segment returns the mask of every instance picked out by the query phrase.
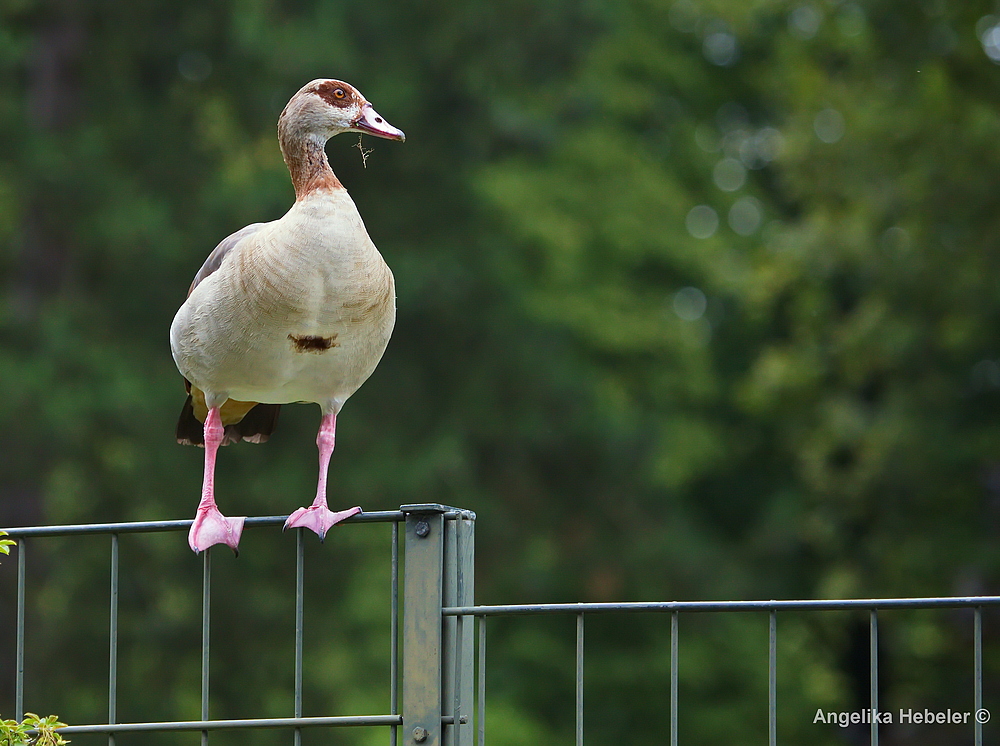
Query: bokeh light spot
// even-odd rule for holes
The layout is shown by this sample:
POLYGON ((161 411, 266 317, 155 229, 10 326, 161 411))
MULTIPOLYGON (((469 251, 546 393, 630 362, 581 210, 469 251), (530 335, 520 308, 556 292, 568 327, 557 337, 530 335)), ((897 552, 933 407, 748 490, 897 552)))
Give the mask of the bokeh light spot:
POLYGON ((801 39, 811 39, 816 35, 822 22, 822 16, 819 10, 814 6, 810 4, 805 4, 799 6, 792 10, 788 17, 788 22, 789 28, 793 35, 801 39))
POLYGON ((740 161, 730 157, 726 157, 717 163, 713 170, 713 180, 717 187, 723 191, 730 192, 740 189, 746 183, 746 169, 740 161))
MULTIPOLYGON (((985 53, 990 60, 996 64, 1000 64, 1000 23, 997 23, 993 16, 985 17, 994 21, 992 25, 989 25, 979 33, 979 38, 985 53)), ((977 24, 977 31, 979 26, 981 24, 977 24)))
POLYGON ((738 44, 735 36, 727 31, 714 31, 706 36, 703 43, 703 51, 707 60, 716 65, 725 67, 734 64, 738 58, 738 44))
POLYGON ((737 200, 730 209, 728 215, 728 222, 733 231, 740 235, 748 236, 754 233, 760 226, 762 219, 762 209, 759 201, 752 196, 744 196, 737 200))
POLYGON ((845 126, 844 118, 840 112, 830 107, 819 112, 814 119, 814 130, 817 137, 824 143, 831 144, 838 142, 844 136, 845 126))
POLYGON ((684 321, 696 321, 704 315, 707 307, 707 299, 704 293, 698 288, 689 286, 680 289, 674 294, 672 303, 675 314, 684 321))
POLYGON ((709 238, 716 232, 719 223, 719 219, 715 210, 711 207, 707 205, 699 205, 694 207, 688 212, 685 222, 686 228, 693 237, 701 239, 709 238))

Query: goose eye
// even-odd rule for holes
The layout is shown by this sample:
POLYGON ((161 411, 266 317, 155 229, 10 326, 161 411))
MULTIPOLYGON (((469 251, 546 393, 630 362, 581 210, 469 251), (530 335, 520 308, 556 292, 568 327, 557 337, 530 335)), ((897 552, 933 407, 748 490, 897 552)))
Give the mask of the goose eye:
POLYGON ((346 96, 346 92, 341 88, 337 88, 334 92, 334 97, 338 99, 344 99, 346 96))

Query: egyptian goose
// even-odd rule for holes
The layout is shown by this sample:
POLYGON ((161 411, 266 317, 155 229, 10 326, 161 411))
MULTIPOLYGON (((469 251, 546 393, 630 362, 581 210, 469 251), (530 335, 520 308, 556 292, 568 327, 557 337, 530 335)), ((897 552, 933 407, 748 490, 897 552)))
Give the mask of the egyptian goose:
POLYGON ((323 410, 318 436, 319 474, 317 493, 312 505, 292 512, 284 527, 307 527, 323 538, 332 525, 362 510, 358 507, 335 513, 327 507, 326 488, 329 461, 334 447, 336 418, 344 403, 374 371, 388 343, 395 321, 394 277, 370 238, 353 201, 331 169, 324 150, 327 139, 342 132, 357 132, 403 142, 405 133, 386 122, 353 86, 339 80, 319 79, 308 83, 292 97, 278 119, 278 141, 295 190, 295 203, 281 219, 247 226, 222 241, 204 261, 170 327, 171 355, 187 384, 188 396, 177 426, 178 443, 205 446, 203 493, 189 535, 190 548, 198 553, 219 542, 237 550, 245 518, 228 518, 219 511, 214 498, 214 472, 218 446, 242 440, 263 443, 273 431, 281 403, 317 402, 323 410))

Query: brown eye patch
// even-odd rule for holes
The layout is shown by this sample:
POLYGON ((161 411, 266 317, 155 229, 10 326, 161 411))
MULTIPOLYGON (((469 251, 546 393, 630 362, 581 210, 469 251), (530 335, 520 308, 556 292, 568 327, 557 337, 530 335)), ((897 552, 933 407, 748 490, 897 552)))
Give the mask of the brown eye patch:
POLYGON ((329 104, 338 107, 346 107, 350 105, 354 98, 353 91, 343 84, 338 83, 334 81, 326 81, 316 86, 315 93, 329 104))

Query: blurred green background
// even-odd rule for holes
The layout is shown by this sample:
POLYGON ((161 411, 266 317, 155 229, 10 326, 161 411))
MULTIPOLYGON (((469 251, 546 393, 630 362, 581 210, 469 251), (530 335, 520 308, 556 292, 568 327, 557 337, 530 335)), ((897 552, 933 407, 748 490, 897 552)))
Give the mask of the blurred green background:
MULTIPOLYGON (((369 139, 366 169, 352 134, 333 139, 327 153, 397 278, 399 321, 382 365, 341 414, 330 482, 331 503, 375 510, 428 501, 477 511, 477 599, 480 603, 905 596, 997 593, 1000 576, 1000 280, 1000 8, 995 2, 706 0, 441 0, 3 1, 0 24, 0 526, 190 518, 198 499, 203 451, 173 444, 184 389, 167 347, 167 328, 195 272, 218 240, 248 223, 279 218, 294 197, 275 139, 275 118, 293 92, 316 76, 349 80, 408 138, 404 145, 369 139)), ((308 546, 306 715, 387 712, 388 527, 360 525, 308 546)), ((122 538, 121 721, 198 718, 200 565, 179 534, 122 538)), ((36 542, 30 576, 27 709, 82 724, 106 717, 107 540, 36 542)), ((291 715, 293 538, 259 530, 247 532, 239 560, 216 552, 213 718, 291 715)), ((767 618, 757 616, 681 617, 680 735, 684 743, 760 743, 766 736, 767 618)), ((490 744, 572 744, 573 619, 497 619, 490 633, 490 744)), ((780 742, 845 743, 867 731, 812 724, 814 710, 860 710, 868 701, 867 617, 841 613, 779 617, 780 742)), ((668 707, 669 618, 602 618, 588 624, 587 743, 662 744, 668 707)), ((972 710, 971 614, 927 611, 882 614, 882 707, 972 710)), ((317 408, 287 406, 272 442, 224 449, 218 473, 220 507, 231 515, 284 515, 313 497, 317 408)), ((12 717, 14 556, 0 563, 0 714, 12 717)), ((884 728, 884 743, 971 743, 971 728, 884 728)), ((986 706, 997 700, 1000 644, 995 617, 985 615, 986 706)), ((385 730, 306 731, 305 743, 383 744, 385 730)), ((212 743, 287 743, 288 733, 213 734, 212 743)), ((190 735, 119 737, 119 744, 196 743, 190 735)))

